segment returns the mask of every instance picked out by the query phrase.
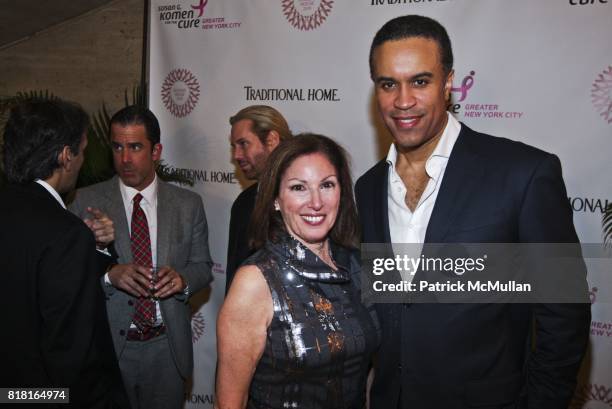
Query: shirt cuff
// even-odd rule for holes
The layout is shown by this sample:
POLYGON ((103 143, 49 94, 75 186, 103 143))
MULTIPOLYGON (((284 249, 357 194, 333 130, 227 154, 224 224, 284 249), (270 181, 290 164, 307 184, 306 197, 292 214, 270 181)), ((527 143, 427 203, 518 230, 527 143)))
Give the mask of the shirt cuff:
POLYGON ((108 256, 112 257, 111 253, 108 250, 108 248, 100 249, 96 248, 97 251, 108 256))

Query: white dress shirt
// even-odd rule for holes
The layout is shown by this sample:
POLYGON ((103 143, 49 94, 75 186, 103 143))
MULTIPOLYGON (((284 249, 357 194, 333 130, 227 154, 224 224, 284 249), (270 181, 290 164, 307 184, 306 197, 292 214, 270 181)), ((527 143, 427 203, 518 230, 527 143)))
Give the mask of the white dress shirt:
MULTIPOLYGON (((128 230, 131 238, 131 224, 133 208, 133 201, 135 196, 139 193, 143 196, 140 206, 145 214, 148 226, 151 245, 152 265, 157 266, 157 212, 158 180, 156 174, 153 182, 143 190, 139 191, 126 185, 119 179, 120 192, 122 197, 128 226, 128 230)), ((158 300, 155 302, 156 314, 156 318, 155 325, 161 325, 162 321, 161 313, 158 300)), ((136 328, 132 322, 131 328, 136 328)))
POLYGON ((151 245, 152 263, 154 267, 157 263, 157 256, 156 252, 157 246, 157 204, 158 182, 156 174, 153 182, 143 190, 139 191, 126 185, 119 179, 120 192, 122 197, 128 226, 128 230, 131 237, 131 224, 133 209, 133 199, 139 192, 143 197, 140 203, 140 206, 145 214, 148 226, 151 245))
MULTIPOLYGON (((426 160, 425 169, 429 179, 425 189, 420 198, 414 212, 410 210, 405 201, 407 189, 396 170, 397 157, 398 153, 393 143, 390 148, 386 159, 389 164, 388 181, 388 213, 391 242, 396 244, 407 243, 422 244, 424 242, 427 228, 442 181, 451 152, 460 132, 461 124, 448 112, 448 120, 442 135, 430 157, 426 160)), ((415 249, 415 254, 408 256, 419 257, 421 248, 415 249)), ((394 253, 405 253, 405 248, 394 253)), ((410 282, 411 277, 402 277, 410 282)))

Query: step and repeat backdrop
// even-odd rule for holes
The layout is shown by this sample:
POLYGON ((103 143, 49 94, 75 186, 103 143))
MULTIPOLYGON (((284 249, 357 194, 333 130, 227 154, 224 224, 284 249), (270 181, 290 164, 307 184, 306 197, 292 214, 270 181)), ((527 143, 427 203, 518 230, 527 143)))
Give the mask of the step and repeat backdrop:
MULTIPOLYGON (((230 207, 235 198, 248 184, 231 161, 229 117, 248 104, 269 104, 283 113, 294 132, 311 131, 333 137, 351 153, 353 175, 355 179, 386 154, 391 139, 378 119, 369 75, 368 54, 373 35, 384 22, 402 14, 421 14, 435 18, 449 30, 455 56, 455 78, 449 110, 457 119, 479 131, 524 142, 559 155, 577 228, 582 243, 602 243, 602 212, 612 196, 612 0, 171 0, 151 0, 149 48, 150 107, 161 120, 164 161, 176 172, 194 180, 193 190, 202 195, 209 223, 209 241, 215 265, 211 290, 196 297, 192 324, 195 355, 195 370, 192 388, 186 396, 186 407, 213 407, 216 354, 215 333, 216 316, 224 296, 226 252, 230 207)), ((589 351, 572 407, 596 409, 612 406, 612 271, 589 272, 593 316, 589 351)))

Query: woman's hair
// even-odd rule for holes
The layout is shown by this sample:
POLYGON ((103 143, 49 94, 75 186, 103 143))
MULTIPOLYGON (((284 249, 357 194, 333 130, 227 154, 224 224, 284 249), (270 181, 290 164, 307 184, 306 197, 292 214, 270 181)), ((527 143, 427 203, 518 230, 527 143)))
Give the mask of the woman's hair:
POLYGON ((309 133, 303 133, 282 142, 269 156, 264 171, 259 179, 259 188, 249 229, 250 246, 256 249, 262 247, 267 240, 275 242, 279 239, 279 234, 286 231, 281 214, 274 209, 274 202, 278 196, 281 181, 286 171, 297 158, 307 155, 318 153, 324 155, 335 168, 340 186, 340 200, 337 218, 329 233, 329 237, 336 243, 345 247, 356 247, 358 243, 358 230, 357 213, 353 194, 352 183, 346 151, 331 139, 325 136, 309 133))

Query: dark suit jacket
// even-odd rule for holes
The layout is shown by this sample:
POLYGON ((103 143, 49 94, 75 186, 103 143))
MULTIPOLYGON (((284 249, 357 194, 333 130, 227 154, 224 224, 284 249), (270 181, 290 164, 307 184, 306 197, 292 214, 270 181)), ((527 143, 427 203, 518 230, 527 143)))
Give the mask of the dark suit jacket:
POLYGON ((27 186, 10 186, 2 191, 0 202, 0 274, 4 291, 0 301, 3 345, 0 352, 0 387, 70 387, 70 404, 58 407, 93 408, 128 407, 106 319, 104 296, 99 284, 99 277, 104 273, 105 263, 99 259, 93 235, 83 222, 66 210, 40 185, 33 183, 27 186))
POLYGON ((258 184, 256 183, 241 192, 232 205, 230 221, 228 247, 226 273, 226 294, 228 292, 235 273, 244 260, 252 254, 253 250, 248 247, 248 226, 249 226, 256 199, 258 184))
MULTIPOLYGON (((584 304, 527 305, 520 304, 377 304, 384 334, 371 395, 372 409, 396 408, 401 394, 403 408, 448 408, 487 407, 567 408, 575 387, 575 378, 588 341, 591 306, 584 304), (531 351, 532 319, 535 319, 535 348, 531 351)), ((462 124, 461 132, 451 154, 426 233, 425 243, 530 243, 574 243, 578 241, 557 157, 524 144, 475 132, 462 124)), ((387 202, 388 165, 384 159, 361 177, 356 184, 356 194, 364 243, 390 242, 387 202)), ((583 282, 586 292, 586 274, 583 282)))

